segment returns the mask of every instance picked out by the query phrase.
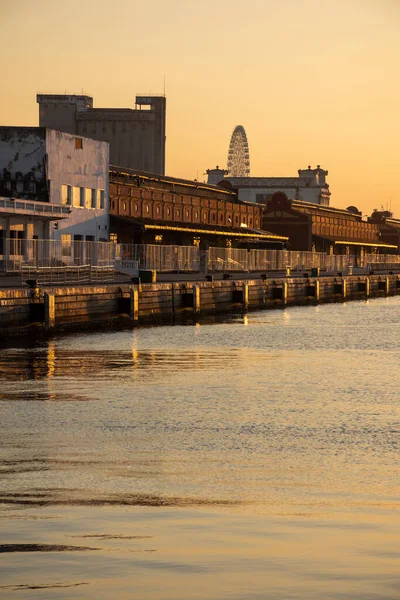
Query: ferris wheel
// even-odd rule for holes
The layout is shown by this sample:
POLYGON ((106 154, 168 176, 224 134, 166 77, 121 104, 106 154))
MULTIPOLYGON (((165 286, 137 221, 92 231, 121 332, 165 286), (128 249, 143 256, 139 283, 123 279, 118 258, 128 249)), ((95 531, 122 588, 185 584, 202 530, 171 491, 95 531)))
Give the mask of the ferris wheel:
POLYGON ((245 130, 242 125, 237 125, 232 134, 229 146, 227 166, 228 173, 228 177, 250 177, 250 163, 249 148, 245 130))

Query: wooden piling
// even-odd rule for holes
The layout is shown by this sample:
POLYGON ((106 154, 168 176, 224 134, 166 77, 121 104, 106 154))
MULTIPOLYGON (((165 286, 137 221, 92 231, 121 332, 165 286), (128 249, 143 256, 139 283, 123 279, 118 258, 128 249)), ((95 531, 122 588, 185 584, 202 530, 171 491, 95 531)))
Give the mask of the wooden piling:
POLYGON ((243 309, 246 310, 248 309, 249 301, 249 287, 248 283, 243 283, 243 299, 242 301, 243 305, 243 309))
POLYGON ((130 290, 130 316, 131 320, 136 321, 139 319, 139 292, 138 287, 131 287, 130 290))
POLYGON ((317 278, 315 281, 315 290, 314 295, 315 301, 319 301, 320 299, 320 282, 317 278))
POLYGON ((193 310, 195 314, 199 314, 200 312, 200 286, 196 285, 194 285, 192 289, 193 289, 193 310))
POLYGON ((45 330, 49 330, 55 327, 55 295, 45 292, 44 295, 45 322, 45 330))
POLYGON ((287 305, 288 295, 288 285, 287 281, 283 281, 282 284, 282 303, 284 306, 287 305))

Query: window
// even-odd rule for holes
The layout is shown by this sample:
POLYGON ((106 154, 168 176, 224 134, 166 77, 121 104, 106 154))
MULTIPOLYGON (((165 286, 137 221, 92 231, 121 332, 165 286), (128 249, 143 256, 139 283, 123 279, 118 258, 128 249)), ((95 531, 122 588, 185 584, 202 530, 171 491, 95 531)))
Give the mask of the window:
POLYGON ((91 208, 95 209, 96 207, 96 189, 91 189, 91 208))
POLYGON ((85 188, 85 206, 87 209, 91 209, 92 207, 92 192, 93 190, 89 188, 85 188))
POLYGON ((61 236, 62 256, 71 256, 72 252, 72 235, 70 234, 61 234, 61 236))
POLYGON ((80 201, 80 188, 74 186, 73 189, 73 207, 79 207, 81 206, 80 201))
POLYGON ((117 243, 117 234, 115 233, 110 233, 109 240, 110 238, 110 242, 115 243, 117 243))
POLYGON ((103 190, 97 190, 97 199, 96 206, 97 208, 104 209, 105 207, 105 191, 103 190))
POLYGON ((75 137, 75 149, 83 149, 83 139, 81 138, 75 137))
POLYGON ((62 205, 71 205, 72 203, 72 186, 68 185, 62 185, 61 195, 62 197, 62 205))
POLYGON ((23 255, 22 249, 23 231, 15 230, 9 230, 9 255, 23 255))

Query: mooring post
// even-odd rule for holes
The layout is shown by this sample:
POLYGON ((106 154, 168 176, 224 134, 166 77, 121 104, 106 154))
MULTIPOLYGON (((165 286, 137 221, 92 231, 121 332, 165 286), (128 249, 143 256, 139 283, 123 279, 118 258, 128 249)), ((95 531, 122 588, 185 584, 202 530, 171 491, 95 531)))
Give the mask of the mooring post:
POLYGON ((194 285, 192 289, 193 289, 193 310, 196 314, 200 313, 200 286, 194 285))
POLYGON ((317 278, 315 281, 315 291, 314 296, 316 301, 319 301, 320 297, 320 282, 317 278))
POLYGON ((55 295, 45 292, 44 295, 45 322, 45 330, 49 330, 55 327, 55 295))
POLYGON ((136 321, 138 320, 139 316, 139 292, 138 287, 133 287, 133 285, 130 289, 130 316, 131 320, 136 321))
POLYGON ((347 281, 348 280, 344 279, 342 281, 342 295, 344 301, 347 297, 347 281))
POLYGON ((288 285, 287 281, 283 281, 285 282, 282 282, 282 304, 285 305, 287 304, 288 296, 288 285))
POLYGON ((390 284, 390 280, 389 277, 385 277, 385 294, 386 296, 389 295, 390 284))
POLYGON ((369 298, 370 294, 370 281, 369 277, 366 277, 365 282, 365 292, 366 298, 369 298))
POLYGON ((243 286, 243 309, 246 310, 248 309, 249 299, 249 287, 248 283, 244 283, 243 286))

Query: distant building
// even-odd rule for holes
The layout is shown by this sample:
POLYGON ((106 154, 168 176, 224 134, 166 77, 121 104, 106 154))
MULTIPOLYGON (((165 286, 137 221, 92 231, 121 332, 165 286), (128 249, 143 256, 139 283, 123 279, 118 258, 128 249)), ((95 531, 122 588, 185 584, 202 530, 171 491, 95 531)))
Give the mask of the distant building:
POLYGON ((37 94, 37 100, 39 107, 39 126, 52 128, 75 135, 86 136, 97 140, 109 142, 110 146, 110 163, 123 167, 152 172, 158 174, 165 174, 166 106, 166 98, 162 96, 136 96, 136 109, 126 108, 93 108, 93 98, 85 95, 59 95, 37 94))
MULTIPOLYGON (((289 198, 320 205, 329 206, 331 194, 329 190, 329 186, 326 182, 327 171, 323 169, 318 165, 316 169, 311 169, 311 165, 306 169, 300 169, 297 177, 221 177, 219 184, 226 187, 230 187, 238 190, 238 196, 240 200, 251 202, 259 202, 264 203, 276 192, 280 191, 285 193, 289 198)), ((208 182, 214 181, 223 170, 215 169, 207 171, 209 177, 208 182)))
POLYGON ((291 250, 323 252, 329 254, 365 256, 363 255, 373 253, 397 253, 398 247, 398 239, 385 241, 382 237, 378 223, 364 221, 360 212, 354 207, 350 207, 346 210, 313 204, 302 201, 289 199, 284 192, 276 192, 267 201, 263 213, 262 228, 289 238, 289 246, 291 250))
POLYGON ((389 211, 381 211, 375 210, 368 219, 368 222, 378 225, 380 232, 380 237, 381 241, 389 244, 393 244, 397 246, 397 252, 400 253, 400 220, 393 217, 393 214, 389 211))
POLYGON ((207 182, 209 184, 214 185, 218 185, 224 178, 228 173, 228 171, 223 169, 219 168, 218 164, 214 169, 207 169, 206 174, 208 175, 207 182))
POLYGON ((263 205, 239 201, 236 192, 200 182, 168 177, 110 166, 110 226, 112 239, 123 243, 177 245, 191 246, 198 245, 202 250, 210 246, 229 246, 282 248, 288 238, 261 229, 263 205))
POLYGON ((2 240, 14 238, 21 240, 37 238, 70 241, 86 240, 95 241, 108 239, 108 193, 109 147, 107 143, 65 133, 48 128, 30 127, 0 127, 0 236, 2 240))

